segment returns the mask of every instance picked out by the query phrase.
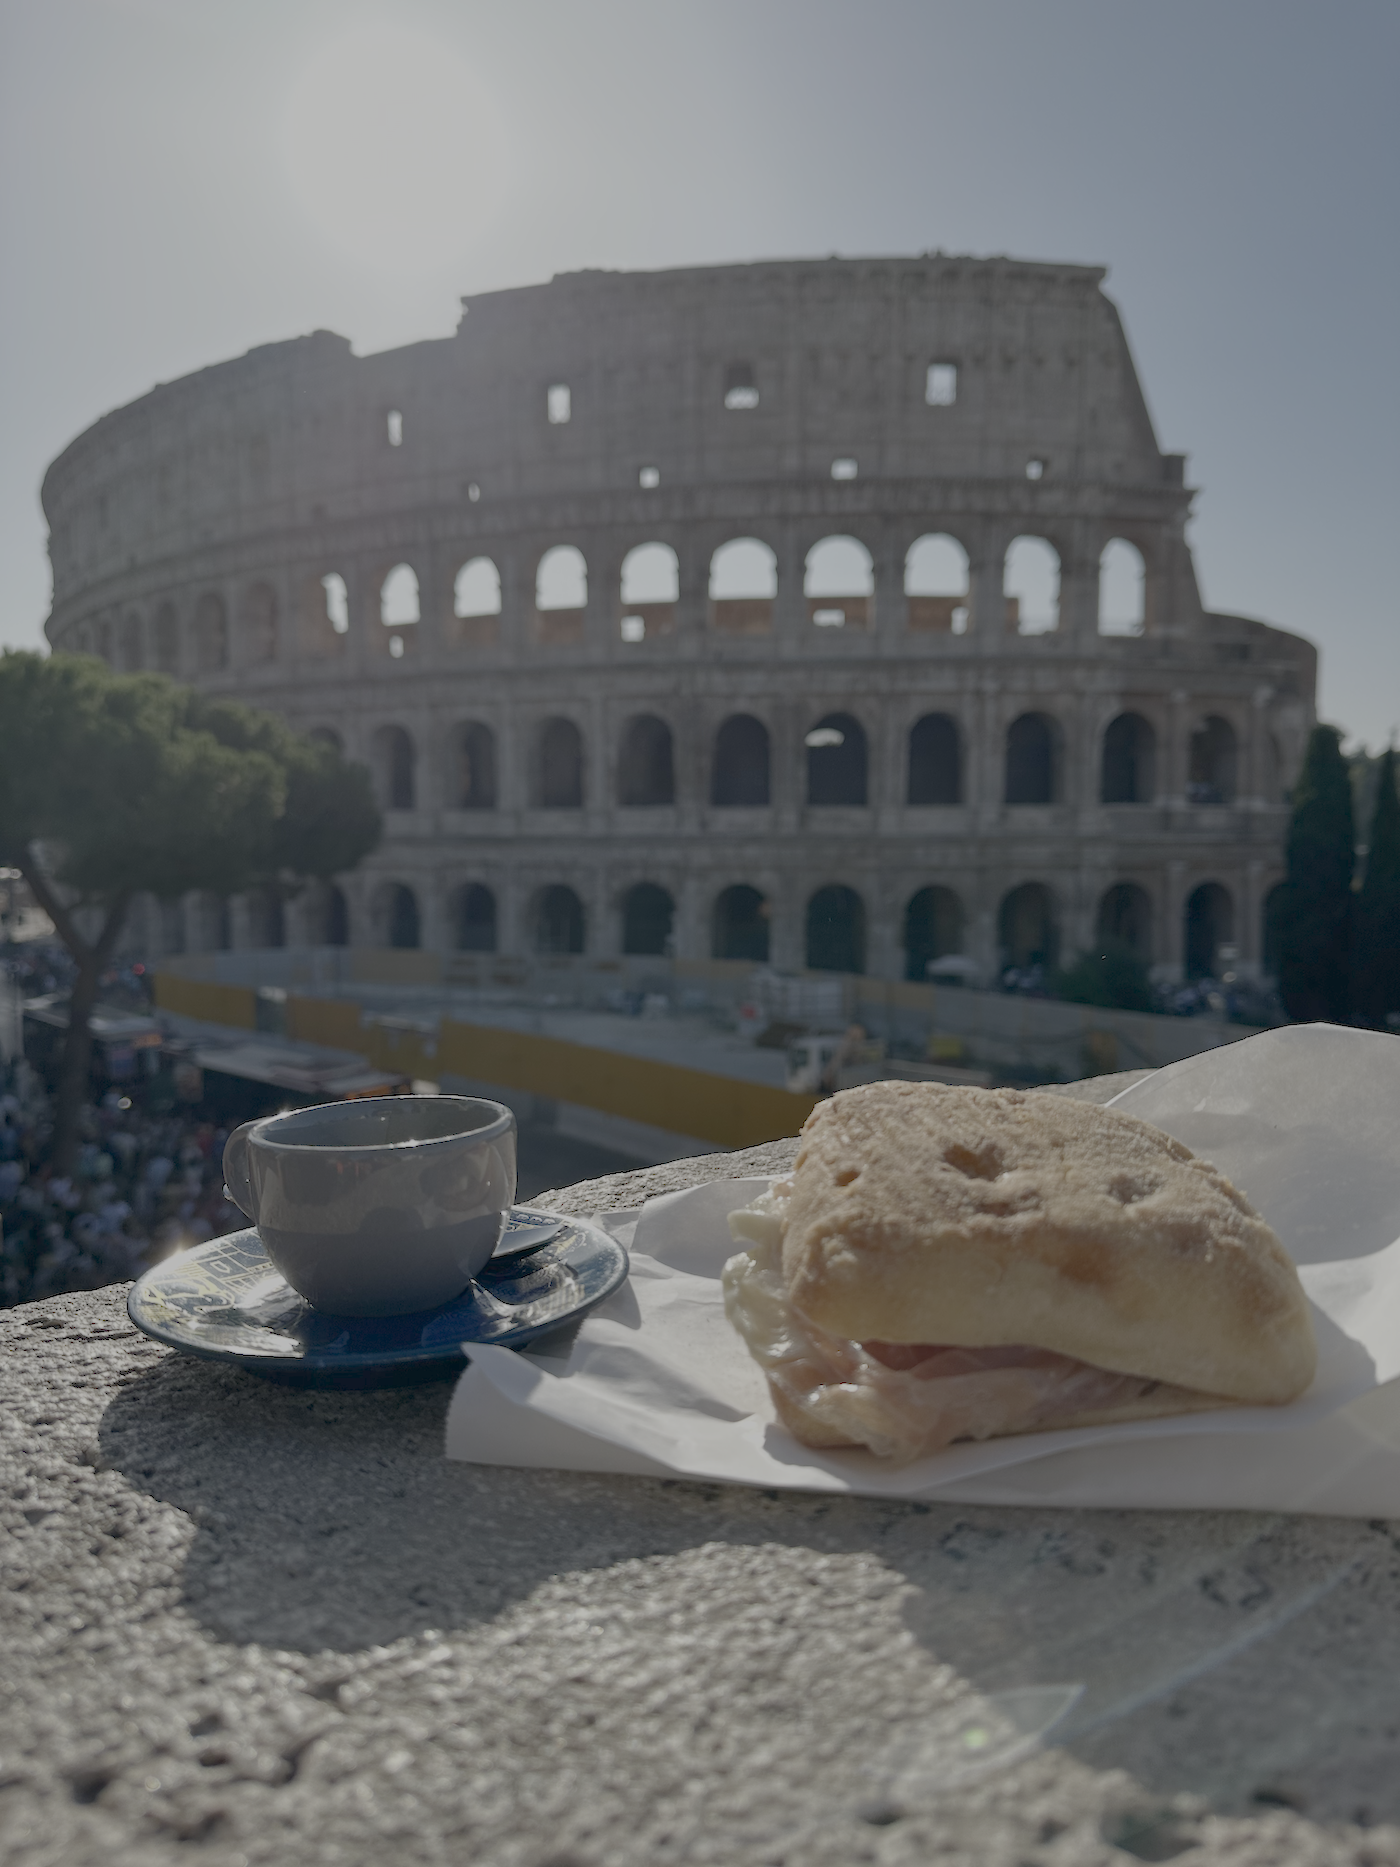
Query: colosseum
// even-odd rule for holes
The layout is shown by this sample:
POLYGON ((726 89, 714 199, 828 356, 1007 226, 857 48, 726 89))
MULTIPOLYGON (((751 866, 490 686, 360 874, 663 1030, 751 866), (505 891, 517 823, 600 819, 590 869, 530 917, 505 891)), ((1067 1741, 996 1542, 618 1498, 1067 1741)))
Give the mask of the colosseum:
POLYGON ((1131 942, 1163 976, 1264 968, 1264 902, 1280 876, 1286 790, 1314 716, 1316 650, 1302 637, 1203 607, 1185 534, 1192 499, 1181 456, 1160 452, 1120 319, 1095 267, 936 256, 764 263, 650 273, 585 272, 465 299, 455 335, 363 357, 330 331, 265 346, 152 391, 77 437, 43 481, 55 584, 49 641, 276 709, 371 766, 386 815, 384 841, 359 871, 291 902, 188 900, 151 909, 151 944, 169 951, 318 942, 502 954, 669 954, 917 979, 952 954, 981 977, 1070 955, 1106 934, 1131 942))

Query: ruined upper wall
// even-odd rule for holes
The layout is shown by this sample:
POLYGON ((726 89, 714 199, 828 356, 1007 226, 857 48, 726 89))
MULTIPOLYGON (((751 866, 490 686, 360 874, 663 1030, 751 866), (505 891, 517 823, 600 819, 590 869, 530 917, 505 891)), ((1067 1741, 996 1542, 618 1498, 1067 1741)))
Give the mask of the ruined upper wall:
POLYGON ((360 358, 329 331, 259 349, 153 391, 78 436, 44 478, 57 607, 111 576, 194 547, 257 538, 320 522, 463 506, 471 486, 489 504, 635 493, 642 468, 654 469, 662 489, 825 486, 836 458, 854 460, 861 485, 904 483, 910 499, 933 508, 955 488, 962 508, 1023 495, 1028 460, 1044 462, 1040 493, 1059 489, 1066 509, 1107 511, 1126 498, 1140 519, 1180 528, 1187 508, 1179 457, 1160 454, 1116 309, 1101 290, 1101 268, 944 258, 801 261, 635 274, 588 272, 468 299, 456 337, 360 358), (956 402, 930 406, 924 394, 931 362, 957 366, 956 402), (758 405, 726 408, 726 386, 747 371, 758 405), (549 386, 569 387, 569 422, 548 421, 549 386), (401 445, 389 444, 389 412, 402 417, 401 445))

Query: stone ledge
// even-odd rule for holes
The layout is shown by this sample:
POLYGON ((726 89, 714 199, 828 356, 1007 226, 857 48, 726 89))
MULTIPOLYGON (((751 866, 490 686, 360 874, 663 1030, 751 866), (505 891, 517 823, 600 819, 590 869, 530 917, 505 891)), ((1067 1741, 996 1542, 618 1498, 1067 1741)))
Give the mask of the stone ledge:
MULTIPOLYGON (((513 1867, 633 1867, 700 1862, 846 1867, 855 1860, 1075 1867, 1181 1855, 1202 1867, 1267 1863, 1400 1864, 1400 1772, 1395 1767, 1395 1680, 1400 1674, 1400 1526, 1252 1515, 1021 1511, 768 1495, 721 1487, 448 1465, 440 1454, 448 1383, 368 1395, 299 1393, 168 1353, 130 1331, 120 1288, 48 1300, 0 1315, 0 1604, 6 1690, 0 1720, 0 1852, 19 1867, 466 1862, 513 1867), (1052 1679, 1084 1681, 1088 1692, 1061 1745, 965 1787, 892 1802, 877 1769, 900 1730, 930 1719, 970 1682, 986 1690, 1052 1679)), ((774 1171, 790 1161, 791 1143, 661 1166, 555 1193, 552 1204, 592 1210, 739 1171, 774 1171)), ((1104 1101, 1121 1085, 1104 1080, 1068 1090, 1104 1101)))

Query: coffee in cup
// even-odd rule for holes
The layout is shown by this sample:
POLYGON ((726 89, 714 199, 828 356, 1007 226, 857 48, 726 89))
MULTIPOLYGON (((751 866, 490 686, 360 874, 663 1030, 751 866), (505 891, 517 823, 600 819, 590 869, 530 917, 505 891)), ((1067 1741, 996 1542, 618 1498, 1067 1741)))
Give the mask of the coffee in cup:
POLYGON ((516 1126, 512 1111, 498 1103, 472 1097, 407 1095, 356 1100, 290 1111, 245 1124, 230 1137, 224 1153, 224 1177, 231 1197, 256 1226, 271 1262, 294 1289, 317 1309, 346 1316, 399 1315, 436 1307, 461 1294, 489 1261, 504 1231, 516 1189, 516 1126))

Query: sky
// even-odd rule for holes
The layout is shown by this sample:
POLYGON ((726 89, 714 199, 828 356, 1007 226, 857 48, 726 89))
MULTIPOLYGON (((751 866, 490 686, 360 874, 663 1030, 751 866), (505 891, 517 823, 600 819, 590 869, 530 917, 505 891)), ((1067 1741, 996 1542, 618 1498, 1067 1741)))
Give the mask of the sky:
POLYGON ((637 269, 781 257, 957 253, 1105 264, 1164 450, 1185 453, 1197 496, 1190 534, 1206 603, 1309 634, 1321 647, 1320 714, 1374 748, 1400 727, 1400 375, 1397 364, 1400 5, 1382 0, 710 0, 0 0, 0 644, 40 646, 50 589, 38 487, 49 459, 100 415, 163 381, 266 342, 327 326, 365 353, 453 331, 460 297, 586 267, 637 269))

